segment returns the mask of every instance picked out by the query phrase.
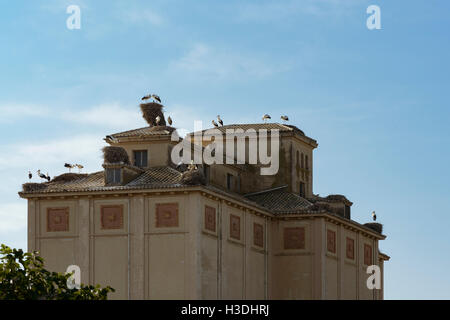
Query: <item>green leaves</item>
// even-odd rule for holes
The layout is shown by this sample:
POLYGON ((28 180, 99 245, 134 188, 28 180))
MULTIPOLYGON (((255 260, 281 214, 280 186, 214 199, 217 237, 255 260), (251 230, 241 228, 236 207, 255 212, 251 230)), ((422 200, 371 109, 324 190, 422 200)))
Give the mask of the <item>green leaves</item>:
POLYGON ((69 289, 67 286, 67 280, 71 274, 62 274, 55 272, 50 272, 44 268, 44 259, 40 257, 38 252, 24 253, 22 249, 12 249, 2 243, 0 251, 0 300, 6 299, 9 300, 99 300, 106 300, 109 292, 114 292, 115 290, 109 286, 102 288, 98 285, 94 286, 90 285, 89 286, 81 285, 80 289, 69 289))

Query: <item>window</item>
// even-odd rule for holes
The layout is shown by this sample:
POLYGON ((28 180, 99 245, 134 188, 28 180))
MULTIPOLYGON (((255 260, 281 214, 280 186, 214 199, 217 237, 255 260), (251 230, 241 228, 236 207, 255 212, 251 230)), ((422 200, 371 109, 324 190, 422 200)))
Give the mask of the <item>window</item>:
POLYGON ((204 164, 203 167, 203 172, 205 179, 206 183, 207 182, 209 181, 210 171, 210 167, 208 165, 204 164))
POLYGON ((113 168, 109 169, 106 169, 106 183, 109 184, 120 184, 121 182, 121 169, 119 168, 113 168))
POLYGON ((301 166, 302 170, 304 167, 304 155, 305 154, 301 153, 301 166))
POLYGON ((227 189, 230 190, 232 189, 233 185, 233 175, 228 173, 227 176, 227 189))
POLYGON ((299 194, 301 197, 305 197, 306 193, 306 186, 304 182, 300 182, 299 193, 299 194))
POLYGON ((348 219, 352 218, 351 217, 351 210, 349 205, 345 205, 344 217, 348 219))
POLYGON ((308 155, 306 155, 305 158, 305 164, 306 170, 309 170, 309 162, 308 155))
POLYGON ((147 167, 148 165, 148 154, 147 150, 138 150, 134 151, 134 165, 138 167, 147 167))

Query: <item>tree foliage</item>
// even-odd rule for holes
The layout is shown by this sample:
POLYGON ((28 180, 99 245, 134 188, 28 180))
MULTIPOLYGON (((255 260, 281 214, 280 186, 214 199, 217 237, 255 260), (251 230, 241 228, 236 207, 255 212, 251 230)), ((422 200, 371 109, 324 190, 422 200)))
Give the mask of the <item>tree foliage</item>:
POLYGON ((115 291, 112 287, 101 288, 99 285, 95 286, 90 285, 88 286, 82 284, 79 289, 75 288, 68 288, 67 281, 71 274, 63 274, 49 271, 44 268, 44 259, 39 256, 38 252, 28 253, 24 253, 22 249, 12 249, 2 243, 0 251, 0 300, 15 300, 19 299, 36 300, 106 300, 109 292, 115 291))

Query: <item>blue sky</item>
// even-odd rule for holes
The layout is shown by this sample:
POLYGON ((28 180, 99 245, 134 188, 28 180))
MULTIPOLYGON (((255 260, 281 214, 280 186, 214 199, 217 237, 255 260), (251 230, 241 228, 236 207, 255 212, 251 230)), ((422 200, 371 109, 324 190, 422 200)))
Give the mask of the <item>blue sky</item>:
POLYGON ((375 210, 388 238, 381 243, 381 249, 392 257, 386 265, 385 294, 388 299, 450 299, 450 240, 448 236, 450 224, 450 150, 449 102, 450 88, 449 2, 442 0, 387 1, 375 0, 231 1, 55 1, 0 1, 0 133, 3 138, 0 143, 0 242, 16 247, 26 248, 26 203, 16 195, 27 178, 27 170, 48 172, 53 176, 64 172, 63 162, 83 162, 88 172, 101 169, 100 149, 104 135, 146 125, 138 111, 139 98, 148 93, 159 93, 176 127, 192 129, 194 120, 203 120, 208 123, 219 113, 227 123, 259 122, 263 113, 270 113, 275 120, 282 114, 288 114, 292 122, 320 143, 314 157, 314 192, 323 195, 340 192, 354 202, 352 213, 354 219, 362 223, 370 221, 370 211, 375 210), (73 4, 81 6, 81 30, 66 29, 66 6, 73 4), (369 31, 366 26, 367 7, 373 4, 380 5, 382 29, 369 31))

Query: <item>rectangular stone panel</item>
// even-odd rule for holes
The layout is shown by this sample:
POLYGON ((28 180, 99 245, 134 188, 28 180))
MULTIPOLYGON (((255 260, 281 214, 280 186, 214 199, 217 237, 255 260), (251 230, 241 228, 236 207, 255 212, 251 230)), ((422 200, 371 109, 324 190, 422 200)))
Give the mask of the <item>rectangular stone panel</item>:
POLYGON ((103 205, 105 206, 101 206, 101 229, 122 229, 123 227, 123 205, 103 205))
POLYGON ((69 231, 69 210, 68 206, 63 208, 48 208, 47 211, 47 232, 60 232, 69 231))
POLYGON ((331 253, 336 253, 336 232, 328 229, 327 232, 327 251, 331 253))
POLYGON ((216 232, 216 209, 212 207, 208 206, 205 206, 204 226, 206 230, 214 232, 216 232))
POLYGON ((174 227, 178 227, 179 225, 179 220, 178 203, 165 203, 161 204, 156 204, 156 228, 174 227))
POLYGON ((230 237, 236 239, 236 240, 240 240, 240 217, 231 214, 230 217, 230 237))
POLYGON ((303 227, 291 227, 287 228, 284 228, 284 249, 305 249, 305 228, 303 227))
POLYGON ((255 246, 264 247, 264 232, 263 225, 258 223, 254 223, 253 233, 254 243, 255 246))
POLYGON ((346 257, 349 259, 354 260, 354 239, 347 237, 346 240, 346 257))

